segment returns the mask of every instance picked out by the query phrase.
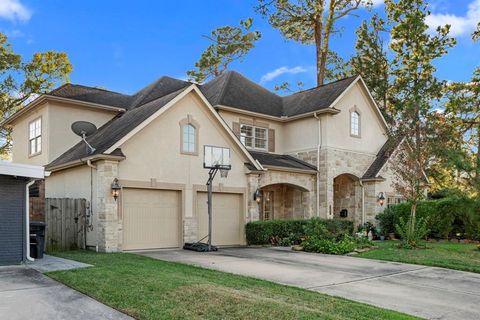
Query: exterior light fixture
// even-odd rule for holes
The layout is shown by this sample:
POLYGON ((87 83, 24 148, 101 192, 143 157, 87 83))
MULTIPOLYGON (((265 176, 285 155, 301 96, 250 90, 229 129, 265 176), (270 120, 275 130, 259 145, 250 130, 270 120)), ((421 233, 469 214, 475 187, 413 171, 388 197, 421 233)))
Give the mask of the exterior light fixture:
POLYGON ((121 187, 117 178, 115 178, 112 183, 111 185, 112 195, 115 201, 116 201, 119 196, 119 195, 121 188, 121 187))
POLYGON ((384 205, 385 197, 383 192, 380 192, 378 195, 377 200, 378 198, 378 203, 382 206, 384 205))
POLYGON ((257 189, 254 194, 253 197, 254 195, 254 200, 258 203, 262 202, 261 201, 262 196, 261 195, 261 191, 258 189, 257 189))

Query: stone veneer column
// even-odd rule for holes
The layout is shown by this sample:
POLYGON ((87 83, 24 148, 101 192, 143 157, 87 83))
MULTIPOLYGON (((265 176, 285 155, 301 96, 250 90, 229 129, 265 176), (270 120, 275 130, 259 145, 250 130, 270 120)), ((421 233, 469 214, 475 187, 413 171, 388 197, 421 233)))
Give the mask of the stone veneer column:
POLYGON ((122 222, 119 216, 118 209, 118 202, 122 200, 119 197, 116 202, 111 193, 111 185, 114 179, 118 177, 118 161, 101 160, 95 163, 97 170, 97 188, 96 192, 97 204, 96 212, 98 216, 98 229, 97 238, 99 251, 104 252, 115 252, 121 250, 122 238, 122 222))
POLYGON ((320 151, 319 172, 319 199, 320 203, 319 208, 319 218, 325 218, 332 219, 333 217, 334 194, 333 185, 334 173, 334 169, 330 163, 329 165, 329 152, 327 149, 323 149, 320 151))
POLYGON ((248 212, 248 217, 249 221, 258 221, 260 217, 259 209, 259 205, 258 204, 254 199, 254 194, 257 189, 258 189, 259 185, 259 174, 251 173, 248 176, 247 198, 248 212))
POLYGON ((366 222, 370 222, 375 224, 375 219, 377 212, 377 198, 375 184, 374 182, 364 182, 365 194, 365 216, 366 222))

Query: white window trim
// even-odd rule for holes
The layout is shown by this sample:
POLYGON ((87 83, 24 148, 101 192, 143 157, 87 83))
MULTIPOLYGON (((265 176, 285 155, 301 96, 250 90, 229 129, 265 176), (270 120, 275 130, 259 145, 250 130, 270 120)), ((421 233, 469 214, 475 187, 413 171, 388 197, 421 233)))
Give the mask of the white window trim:
POLYGON ((349 133, 351 137, 360 138, 361 138, 361 124, 362 126, 361 119, 361 113, 358 109, 357 106, 355 106, 349 110, 349 133), (357 113, 358 117, 358 134, 356 134, 352 133, 352 125, 353 125, 352 121, 352 117, 353 113, 357 113))
MULTIPOLYGON (((33 157, 41 154, 43 149, 44 144, 43 137, 43 121, 42 117, 38 117, 28 123, 28 129, 27 127, 28 132, 27 134, 28 140, 28 153, 29 157, 33 157), (33 137, 35 138, 30 138, 30 128, 33 123, 38 122, 36 121, 40 121, 40 135, 33 137), (32 140, 37 140, 39 137, 41 142, 40 145, 40 151, 32 152, 31 143, 32 140)), ((38 147, 37 142, 36 143, 36 147, 38 147)))
POLYGON ((242 142, 247 149, 255 150, 268 151, 269 138, 268 133, 269 129, 265 127, 257 126, 249 124, 244 123, 240 123, 240 140, 245 137, 253 139, 252 140, 252 146, 248 146, 242 142), (257 139, 262 140, 265 140, 265 148, 259 148, 255 146, 255 139, 256 141, 255 130, 256 128, 263 130, 265 130, 265 139, 259 138, 257 139), (247 126, 252 128, 252 136, 244 136, 242 133, 242 126, 247 126))

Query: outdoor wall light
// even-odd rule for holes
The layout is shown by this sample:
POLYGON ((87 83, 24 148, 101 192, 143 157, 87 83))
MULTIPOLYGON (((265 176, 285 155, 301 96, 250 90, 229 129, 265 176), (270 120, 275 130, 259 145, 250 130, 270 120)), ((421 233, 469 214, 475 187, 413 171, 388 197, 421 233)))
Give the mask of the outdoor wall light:
POLYGON ((261 201, 261 192, 258 188, 254 193, 254 200, 258 203, 262 202, 261 201))
POLYGON ((121 188, 121 187, 117 178, 115 178, 112 183, 111 185, 112 195, 115 201, 116 201, 119 196, 119 195, 121 188))
POLYGON ((381 191, 378 195, 378 203, 382 206, 383 206, 385 199, 384 193, 382 192, 381 191))

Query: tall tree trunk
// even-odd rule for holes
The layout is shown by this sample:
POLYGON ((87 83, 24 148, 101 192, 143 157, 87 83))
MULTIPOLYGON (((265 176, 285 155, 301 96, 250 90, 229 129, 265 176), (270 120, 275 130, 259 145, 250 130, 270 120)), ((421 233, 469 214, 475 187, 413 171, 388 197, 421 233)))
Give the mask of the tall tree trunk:
POLYGON ((324 74, 322 71, 322 29, 323 23, 321 19, 322 18, 315 20, 314 25, 315 23, 315 28, 314 33, 316 49, 316 68, 317 82, 317 86, 319 86, 323 84, 323 80, 324 74))
POLYGON ((317 82, 317 86, 323 85, 324 73, 324 66, 322 69, 322 64, 325 65, 325 61, 323 61, 323 53, 322 55, 323 41, 322 33, 324 30, 323 20, 324 6, 324 0, 319 0, 315 9, 316 12, 313 18, 314 20, 314 35, 316 50, 316 68, 317 82))
POLYGON ((323 32, 323 39, 321 44, 320 53, 320 58, 317 54, 317 60, 319 57, 319 61, 317 61, 317 85, 319 86, 324 84, 325 73, 329 50, 329 38, 332 31, 334 21, 334 17, 336 1, 335 0, 331 0, 329 6, 328 13, 326 21, 323 32))

